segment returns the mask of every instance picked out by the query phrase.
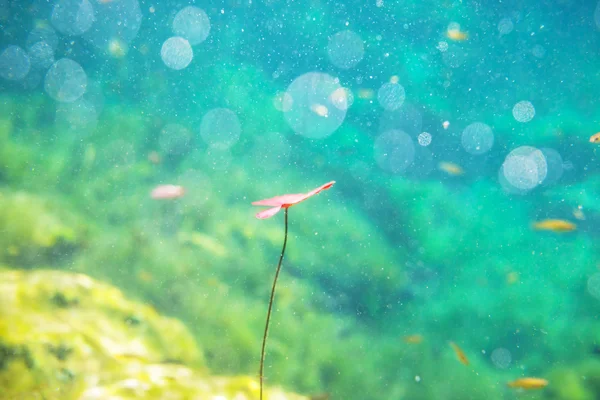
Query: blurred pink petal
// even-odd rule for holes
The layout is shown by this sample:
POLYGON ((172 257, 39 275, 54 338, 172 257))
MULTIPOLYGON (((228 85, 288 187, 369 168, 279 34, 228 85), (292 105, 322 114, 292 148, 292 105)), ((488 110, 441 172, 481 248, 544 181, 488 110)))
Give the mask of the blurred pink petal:
POLYGON ((283 208, 288 208, 305 200, 312 196, 317 194, 323 190, 329 189, 336 181, 331 181, 305 194, 287 194, 254 202, 251 204, 258 206, 269 206, 274 207, 261 212, 256 215, 257 218, 262 219, 270 218, 283 208))
POLYGON ((165 185, 160 185, 154 188, 151 193, 151 198, 158 200, 169 200, 178 198, 182 197, 185 193, 185 189, 181 186, 177 185, 172 185, 169 184, 165 185))

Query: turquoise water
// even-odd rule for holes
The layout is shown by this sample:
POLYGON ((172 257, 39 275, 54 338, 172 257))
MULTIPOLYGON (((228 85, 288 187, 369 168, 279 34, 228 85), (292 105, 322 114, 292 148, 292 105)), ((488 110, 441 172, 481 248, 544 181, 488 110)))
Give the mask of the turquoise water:
POLYGON ((594 1, 505 1, 499 4, 471 1, 375 1, 363 2, 251 0, 218 2, 112 0, 0 1, 0 264, 16 270, 53 269, 80 272, 119 287, 125 294, 185 323, 201 346, 207 367, 215 374, 257 376, 261 340, 273 276, 283 240, 283 213, 258 221, 251 202, 289 193, 304 193, 335 179, 335 186, 289 209, 289 239, 278 286, 265 363, 266 384, 306 395, 328 393, 332 399, 600 399, 599 325, 600 295, 600 144, 589 140, 600 128, 596 95, 600 89, 600 4, 594 1), (526 376, 547 379, 547 387, 527 390, 507 387, 507 383, 526 376), (468 359, 468 366, 459 360, 450 342, 457 344, 468 359))

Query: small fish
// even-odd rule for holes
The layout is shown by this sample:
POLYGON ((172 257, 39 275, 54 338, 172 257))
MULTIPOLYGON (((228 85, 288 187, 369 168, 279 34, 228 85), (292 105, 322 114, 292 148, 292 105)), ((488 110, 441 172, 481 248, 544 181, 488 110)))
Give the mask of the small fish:
POLYGON ((532 227, 536 230, 542 230, 562 233, 567 232, 573 231, 576 229, 576 225, 573 223, 565 220, 555 219, 548 219, 540 221, 534 223, 532 227))
POLYGON ((582 209, 583 207, 581 206, 579 206, 573 210, 573 215, 576 219, 581 220, 585 220, 586 218, 584 213, 582 209))
POLYGON ((462 31, 459 29, 453 28, 447 30, 446 35, 449 39, 456 41, 463 41, 467 39, 468 39, 468 33, 462 31))
POLYGON ((423 342, 423 336, 419 334, 415 334, 413 335, 409 335, 405 336, 402 338, 405 343, 410 344, 419 344, 423 342))
POLYGON ((598 132, 590 137, 589 142, 592 143, 600 143, 600 132, 598 132))
POLYGON ((374 92, 372 89, 366 88, 360 88, 358 91, 358 97, 361 99, 372 99, 374 96, 374 92))
POLYGON ((160 185, 154 188, 151 193, 151 198, 158 200, 169 200, 176 199, 181 197, 185 194, 185 190, 182 186, 176 185, 166 184, 168 185, 160 185))
POLYGON ((440 170, 444 171, 445 172, 450 175, 457 176, 463 175, 464 174, 464 170, 458 165, 454 163, 448 162, 440 162, 438 166, 440 170))
POLYGON ((546 379, 530 377, 522 378, 506 383, 509 388, 517 388, 530 390, 531 389, 541 389, 547 386, 550 383, 546 379))
POLYGON ((455 343, 451 341, 449 343, 450 345, 453 349, 456 355, 458 360, 463 364, 465 365, 469 365, 469 361, 462 349, 455 343))
POLYGON ((448 121, 444 121, 442 124, 443 129, 446 130, 447 130, 450 125, 450 122, 448 121))

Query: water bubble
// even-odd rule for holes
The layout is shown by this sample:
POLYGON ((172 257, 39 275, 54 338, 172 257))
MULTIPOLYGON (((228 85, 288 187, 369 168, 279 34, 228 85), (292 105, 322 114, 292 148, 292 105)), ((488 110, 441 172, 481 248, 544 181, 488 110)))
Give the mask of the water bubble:
POLYGON ((542 148, 540 149, 544 156, 546 160, 547 166, 547 174, 545 179, 543 183, 546 186, 551 185, 557 182, 562 176, 564 171, 563 160, 559 152, 551 148, 542 148))
POLYGON ((189 151, 193 136, 190 130, 179 124, 172 123, 164 126, 159 135, 158 142, 159 146, 163 153, 170 155, 181 155, 189 151))
POLYGON ((403 131, 414 137, 419 135, 422 131, 422 120, 423 122, 422 113, 415 107, 408 103, 404 103, 399 109, 392 111, 385 111, 380 118, 380 123, 379 132, 384 132, 389 130, 398 129, 403 131))
POLYGON ((404 102, 405 98, 405 92, 404 88, 400 84, 394 83, 386 83, 380 87, 377 94, 377 98, 380 104, 384 109, 392 111, 397 109, 401 107, 404 102))
POLYGON ((427 146, 431 143, 432 139, 432 137, 430 133, 426 132, 421 132, 418 137, 418 141, 419 145, 423 146, 427 146))
POLYGON ((95 21, 93 27, 85 32, 82 36, 97 48, 104 52, 109 52, 112 44, 118 43, 120 49, 126 49, 129 43, 137 36, 142 20, 142 15, 138 0, 113 0, 111 1, 99 1, 95 2, 95 21))
POLYGON ((486 124, 479 122, 475 122, 465 128, 462 134, 461 141, 463 147, 468 153, 476 155, 487 153, 492 148, 494 141, 494 135, 491 128, 486 124))
POLYGON ((449 46, 447 42, 445 41, 440 41, 436 47, 440 52, 445 52, 448 50, 449 46))
POLYGON ((60 131, 68 133, 75 137, 80 138, 93 132, 97 125, 97 112, 93 104, 89 102, 82 97, 70 103, 57 103, 56 114, 56 124, 60 131))
POLYGON ((331 95, 341 87, 337 79, 325 73, 312 72, 301 75, 292 82, 287 90, 291 100, 291 107, 284 115, 289 126, 298 134, 313 139, 322 139, 332 134, 344 121, 346 114, 346 110, 335 105, 335 96, 331 95))
POLYGON ((28 48, 39 42, 44 42, 48 44, 54 51, 58 45, 58 37, 56 33, 52 27, 48 25, 43 25, 33 29, 27 37, 26 44, 28 48))
POLYGON ((330 102, 337 108, 341 110, 347 110, 353 103, 354 99, 354 95, 350 89, 341 87, 337 89, 333 92, 330 97, 330 102))
POLYGON ((215 108, 206 113, 203 118, 201 123, 200 130, 201 137, 209 146, 224 150, 229 148, 235 144, 239 139, 241 131, 240 123, 236 114, 231 110, 224 108, 215 108))
POLYGON ((599 300, 600 300, 600 272, 597 272, 590 276, 587 281, 587 289, 590 294, 590 295, 599 300))
POLYGON ((291 96, 286 92, 278 92, 275 96, 273 100, 274 107, 279 111, 286 112, 291 110, 292 105, 293 101, 291 96))
POLYGON ((40 41, 32 45, 29 49, 28 53, 30 58, 32 68, 46 69, 50 67, 54 62, 54 51, 50 45, 44 41, 40 41))
POLYGON ((327 48, 329 57, 332 63, 338 68, 347 69, 351 68, 358 64, 364 57, 364 45, 362 40, 359 35, 349 30, 345 30, 337 33, 330 38, 327 48))
POLYGON ((493 364, 497 367, 501 369, 505 369, 509 367, 512 361, 512 357, 510 351, 504 348, 498 348, 493 350, 491 354, 491 360, 493 364))
POLYGON ((514 24, 510 18, 504 18, 499 21, 499 22, 497 27, 500 34, 500 35, 504 35, 508 34, 512 32, 514 28, 514 24))
POLYGON ((512 111, 513 117, 519 122, 525 123, 531 121, 535 115, 535 111, 534 107, 532 103, 528 101, 521 101, 516 103, 512 111))
POLYGON ((172 69, 179 70, 186 68, 191 62, 193 58, 193 52, 190 43, 185 39, 181 37, 171 37, 164 42, 161 51, 161 57, 166 66, 172 69))
POLYGON ((76 62, 67 58, 62 58, 52 65, 46 74, 45 78, 44 87, 47 94, 55 100, 62 102, 72 102, 76 100, 85 93, 87 85, 87 75, 81 66, 76 62))
POLYGON ((7 80, 11 80, 15 81, 22 80, 29 72, 31 65, 30 59, 27 53, 20 46, 11 45, 0 53, 0 77, 1 77, 7 80))
POLYGON ((206 13, 200 8, 192 6, 187 6, 177 13, 173 21, 173 32, 178 36, 185 38, 192 45, 196 45, 205 41, 209 34, 211 26, 210 21, 206 13))
POLYGON ((374 154, 376 161, 380 167, 384 170, 395 174, 404 172, 414 161, 415 153, 415 148, 411 137, 403 131, 399 130, 390 130, 382 134, 375 140, 374 147, 374 154))
POLYGON ((451 68, 458 68, 464 64, 467 60, 467 54, 463 48, 454 45, 446 51, 442 53, 442 60, 444 64, 451 68))
POLYGON ((545 56, 545 52, 546 52, 543 46, 539 45, 535 45, 532 49, 531 52, 534 57, 538 58, 542 58, 545 56))
POLYGON ((547 165, 546 160, 542 152, 534 147, 526 146, 522 146, 510 152, 507 156, 501 168, 504 176, 509 184, 518 189, 525 190, 529 190, 534 188, 543 182, 547 174, 547 165))
POLYGON ((75 36, 80 35, 87 31, 92 25, 94 21, 94 10, 92 4, 87 0, 58 0, 55 4, 51 16, 51 21, 53 26, 60 32, 66 35, 70 35, 75 36))
POLYGON ((254 144, 250 153, 250 156, 255 160, 255 164, 259 170, 263 172, 270 171, 277 171, 282 169, 288 164, 288 160, 292 152, 292 147, 289 142, 282 133, 276 132, 272 132, 260 135, 257 135, 254 139, 254 144))

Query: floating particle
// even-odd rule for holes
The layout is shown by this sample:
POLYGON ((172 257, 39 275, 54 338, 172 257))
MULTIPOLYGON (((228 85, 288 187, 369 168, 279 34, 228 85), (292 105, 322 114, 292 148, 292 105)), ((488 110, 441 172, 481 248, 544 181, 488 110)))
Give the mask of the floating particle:
POLYGON ((191 62, 193 58, 193 52, 190 43, 185 39, 181 37, 171 37, 164 42, 161 51, 161 57, 166 66, 175 70, 180 70, 186 68, 191 62))
POLYGON ((177 13, 173 21, 173 31, 175 35, 185 38, 192 45, 196 45, 205 41, 209 34, 211 27, 210 21, 206 13, 200 8, 192 6, 187 6, 177 13))
POLYGON ((418 137, 418 141, 419 145, 424 146, 424 147, 429 145, 430 144, 432 140, 432 136, 430 133, 426 132, 421 132, 418 137))
POLYGON ((330 60, 336 67, 343 69, 349 69, 357 65, 364 58, 364 45, 362 40, 359 35, 354 32, 346 29, 335 34, 329 39, 327 49, 330 60))
POLYGON ((528 101, 521 101, 516 103, 512 111, 513 117, 519 122, 525 123, 531 121, 535 115, 535 109, 532 103, 528 101))
POLYGON ((72 102, 76 100, 85 93, 87 86, 87 75, 81 66, 76 62, 67 58, 62 58, 52 65, 46 74, 44 84, 44 88, 47 94, 55 100, 62 102, 72 102))
POLYGON ((494 135, 491 128, 486 123, 476 122, 467 126, 464 130, 461 137, 461 142, 464 149, 469 153, 474 155, 478 155, 486 153, 492 148, 494 141, 494 135))
POLYGON ((405 98, 405 92, 404 87, 397 83, 393 83, 389 82, 382 85, 377 94, 377 98, 380 104, 384 109, 392 111, 397 109, 401 107, 404 102, 405 98))

